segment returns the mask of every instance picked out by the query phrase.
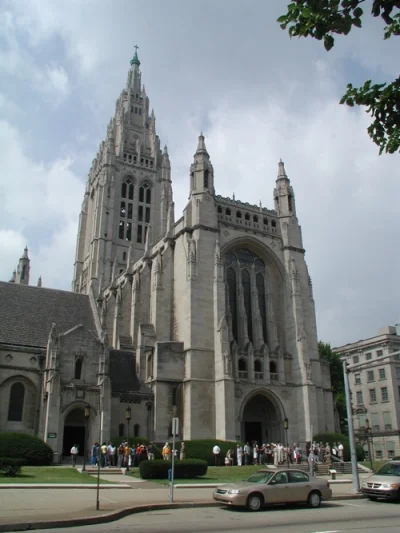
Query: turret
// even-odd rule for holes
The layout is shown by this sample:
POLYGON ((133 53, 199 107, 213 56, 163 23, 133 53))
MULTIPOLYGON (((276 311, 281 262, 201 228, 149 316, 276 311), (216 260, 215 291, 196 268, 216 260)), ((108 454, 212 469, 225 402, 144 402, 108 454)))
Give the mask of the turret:
POLYGON ((28 249, 29 248, 25 247, 23 255, 19 260, 18 268, 17 269, 15 283, 20 284, 29 285, 30 260, 28 256, 28 249))
POLYGON ((276 181, 276 187, 274 191, 275 208, 279 216, 296 216, 294 193, 292 188, 290 184, 290 181, 286 174, 284 164, 282 160, 280 160, 278 166, 278 175, 276 181))
POLYGON ((137 52, 138 47, 136 44, 135 48, 135 52, 133 57, 130 62, 131 67, 128 73, 127 86, 127 91, 131 90, 135 94, 140 94, 141 90, 141 82, 140 61, 137 52))
POLYGON ((203 134, 201 134, 198 139, 198 144, 196 152, 194 155, 194 161, 190 168, 190 195, 207 192, 207 191, 214 195, 214 180, 213 169, 208 152, 207 151, 203 134))

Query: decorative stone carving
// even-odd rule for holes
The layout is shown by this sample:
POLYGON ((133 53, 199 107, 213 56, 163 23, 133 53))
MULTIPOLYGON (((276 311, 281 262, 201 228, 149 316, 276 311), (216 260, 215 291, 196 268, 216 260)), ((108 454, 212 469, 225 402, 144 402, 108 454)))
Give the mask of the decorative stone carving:
POLYGON ((235 397, 238 398, 242 397, 243 393, 243 391, 240 387, 236 387, 235 392, 235 397))

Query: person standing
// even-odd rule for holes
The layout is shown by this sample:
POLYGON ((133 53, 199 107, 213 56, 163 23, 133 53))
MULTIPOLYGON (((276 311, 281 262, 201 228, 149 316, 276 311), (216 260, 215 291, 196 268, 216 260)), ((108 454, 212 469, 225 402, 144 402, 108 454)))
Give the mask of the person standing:
POLYGON ((163 460, 165 460, 167 461, 171 459, 171 449, 168 442, 166 442, 162 450, 162 454, 163 460))
POLYGON ((237 464, 238 466, 242 466, 243 449, 241 445, 239 444, 237 444, 236 455, 237 460, 237 464))
POLYGON ((340 441, 338 444, 338 452, 339 458, 341 462, 344 462, 344 447, 342 443, 340 441))
POLYGON ((148 455, 148 460, 154 460, 154 446, 152 442, 151 441, 147 449, 148 455))
POLYGON ((75 467, 76 465, 76 460, 78 453, 78 449, 77 445, 74 444, 71 449, 70 451, 72 463, 72 467, 75 467))
POLYGON ((216 444, 213 448, 214 461, 214 465, 216 466, 220 466, 220 451, 221 451, 219 446, 217 445, 216 444))
POLYGON ((246 466, 250 464, 251 458, 251 453, 252 451, 250 446, 248 442, 247 441, 244 447, 245 464, 246 466))

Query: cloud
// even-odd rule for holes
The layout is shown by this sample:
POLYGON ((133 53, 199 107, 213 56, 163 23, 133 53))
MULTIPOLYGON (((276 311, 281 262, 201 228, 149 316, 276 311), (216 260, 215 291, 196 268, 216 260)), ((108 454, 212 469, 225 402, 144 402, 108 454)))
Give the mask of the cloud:
POLYGON ((80 203, 83 197, 84 185, 71 170, 72 159, 68 158, 46 162, 36 162, 26 156, 21 133, 6 121, 0 121, 0 160, 2 164, 2 172, 0 176, 0 196, 2 200, 2 208, 0 215, 1 240, 4 246, 0 246, 0 279, 9 279, 11 273, 26 244, 28 244, 32 256, 36 260, 31 262, 33 274, 40 272, 46 273, 48 278, 43 282, 47 285, 51 279, 53 286, 70 287, 69 281, 72 277, 73 261, 80 203), (64 247, 61 251, 61 242, 64 247))

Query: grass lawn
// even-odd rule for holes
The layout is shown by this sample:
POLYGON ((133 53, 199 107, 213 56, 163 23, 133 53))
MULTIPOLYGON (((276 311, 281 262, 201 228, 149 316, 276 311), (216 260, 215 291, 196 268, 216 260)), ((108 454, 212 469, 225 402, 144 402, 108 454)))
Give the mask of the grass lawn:
MULTIPOLYGON (((21 468, 21 475, 14 477, 7 477, 0 473, 0 484, 5 483, 11 484, 20 483, 54 483, 77 484, 94 484, 97 482, 97 478, 91 475, 79 473, 76 469, 69 467, 50 466, 42 467, 27 466, 21 468)), ((108 482, 100 480, 100 483, 108 483, 108 482)))
MULTIPOLYGON (((209 466, 206 475, 197 478, 189 479, 175 479, 175 483, 200 483, 198 484, 207 483, 224 483, 239 482, 246 479, 255 472, 264 467, 261 465, 253 465, 249 466, 245 466, 237 467, 239 466, 225 467, 226 466, 217 467, 209 466)), ((168 479, 152 479, 148 481, 160 484, 167 485, 168 483, 168 479)), ((136 477, 140 477, 138 469, 137 469, 131 474, 136 477)))

